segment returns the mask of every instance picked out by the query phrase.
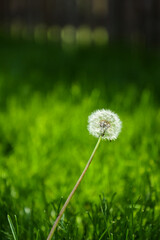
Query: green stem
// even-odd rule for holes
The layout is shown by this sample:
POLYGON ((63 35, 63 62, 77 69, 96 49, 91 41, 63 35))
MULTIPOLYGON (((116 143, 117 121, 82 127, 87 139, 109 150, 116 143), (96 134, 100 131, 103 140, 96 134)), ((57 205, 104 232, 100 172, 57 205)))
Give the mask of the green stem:
POLYGON ((68 197, 59 214, 48 236, 47 240, 51 240, 57 226, 66 208, 75 192, 84 176, 88 168, 91 163, 93 158, 100 143, 102 138, 102 136, 100 136, 95 147, 87 164, 81 175, 73 189, 68 197))

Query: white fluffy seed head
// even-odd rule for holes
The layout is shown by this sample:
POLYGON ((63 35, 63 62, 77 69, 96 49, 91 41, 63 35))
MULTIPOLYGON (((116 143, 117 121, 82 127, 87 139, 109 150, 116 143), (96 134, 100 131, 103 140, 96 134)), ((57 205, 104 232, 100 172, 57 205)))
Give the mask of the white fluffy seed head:
POLYGON ((103 110, 98 110, 94 112, 89 116, 88 121, 88 129, 91 135, 98 137, 102 136, 102 139, 114 140, 117 139, 118 136, 121 130, 122 124, 117 114, 109 110, 101 109, 103 110))

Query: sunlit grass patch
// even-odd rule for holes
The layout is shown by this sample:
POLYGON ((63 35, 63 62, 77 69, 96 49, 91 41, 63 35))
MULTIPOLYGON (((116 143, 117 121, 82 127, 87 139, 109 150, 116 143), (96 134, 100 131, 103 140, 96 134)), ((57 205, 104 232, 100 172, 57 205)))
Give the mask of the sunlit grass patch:
POLYGON ((11 238, 12 234, 7 217, 9 215, 16 230, 15 214, 19 228, 19 239, 45 239, 62 205, 84 167, 87 159, 91 153, 96 140, 88 134, 87 125, 88 114, 99 108, 111 109, 119 114, 120 118, 123 122, 122 133, 116 141, 101 145, 89 170, 62 219, 56 233, 56 239, 94 240, 107 239, 159 239, 160 180, 159 169, 159 146, 160 140, 159 133, 160 117, 158 87, 159 72, 155 54, 149 66, 147 57, 134 54, 131 58, 129 53, 109 49, 81 48, 70 52, 58 47, 32 43, 15 42, 9 43, 5 42, 1 48, 0 70, 0 163, 0 206, 1 214, 0 223, 1 227, 0 238, 4 240, 11 238))

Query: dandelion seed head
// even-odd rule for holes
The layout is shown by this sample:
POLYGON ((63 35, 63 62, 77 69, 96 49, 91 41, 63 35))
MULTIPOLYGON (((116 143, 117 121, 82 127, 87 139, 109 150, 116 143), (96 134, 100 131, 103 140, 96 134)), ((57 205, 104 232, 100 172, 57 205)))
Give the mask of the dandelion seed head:
POLYGON ((88 130, 90 134, 96 137, 98 137, 102 136, 102 139, 114 140, 117 139, 118 136, 121 130, 122 124, 117 114, 109 110, 101 109, 103 110, 98 110, 94 112, 89 116, 88 121, 88 130))

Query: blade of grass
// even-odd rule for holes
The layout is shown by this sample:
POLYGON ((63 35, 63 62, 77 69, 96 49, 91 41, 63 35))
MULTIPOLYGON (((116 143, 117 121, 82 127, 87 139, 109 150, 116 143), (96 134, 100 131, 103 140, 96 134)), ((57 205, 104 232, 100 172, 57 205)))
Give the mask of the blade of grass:
POLYGON ((102 234, 99 239, 100 240, 102 239, 106 232, 107 232, 108 228, 106 228, 106 229, 102 234))
POLYGON ((17 217, 15 214, 14 218, 15 217, 16 226, 17 234, 17 238, 19 235, 19 229, 17 217))
POLYGON ((126 234, 126 240, 128 240, 129 230, 130 229, 127 229, 126 234))
POLYGON ((16 233, 15 228, 12 221, 11 217, 8 215, 7 214, 7 218, 12 232, 14 240, 18 240, 17 234, 16 233))
POLYGON ((36 236, 36 240, 40 239, 39 238, 39 230, 37 230, 36 236))

